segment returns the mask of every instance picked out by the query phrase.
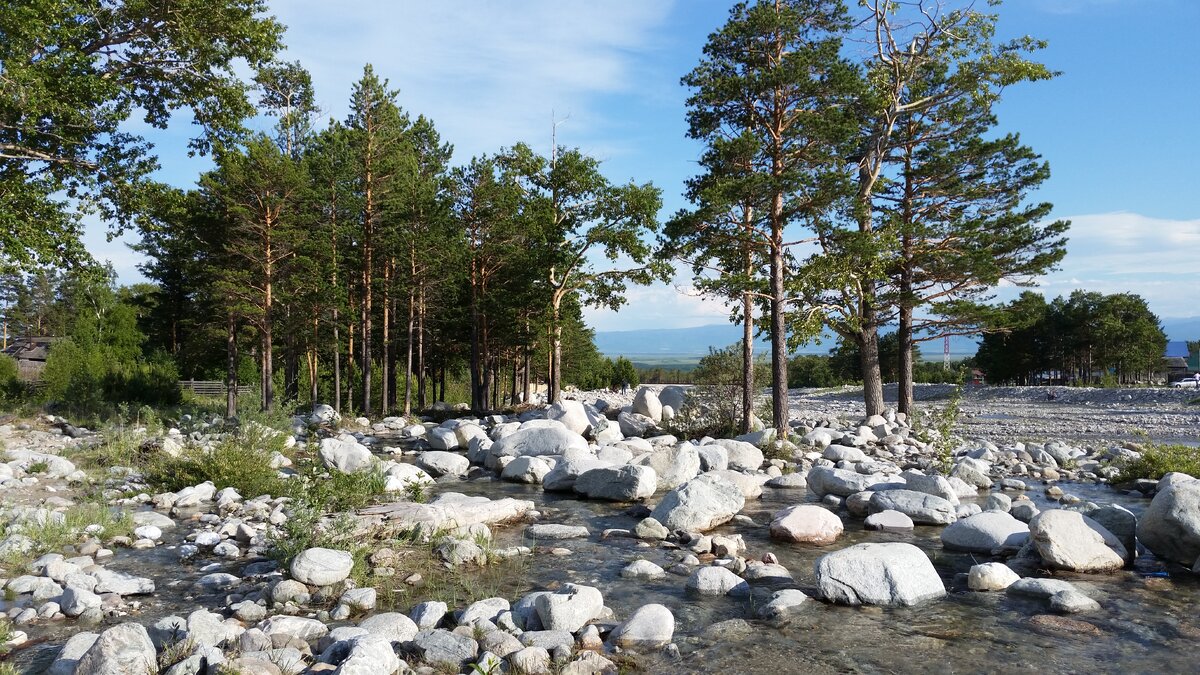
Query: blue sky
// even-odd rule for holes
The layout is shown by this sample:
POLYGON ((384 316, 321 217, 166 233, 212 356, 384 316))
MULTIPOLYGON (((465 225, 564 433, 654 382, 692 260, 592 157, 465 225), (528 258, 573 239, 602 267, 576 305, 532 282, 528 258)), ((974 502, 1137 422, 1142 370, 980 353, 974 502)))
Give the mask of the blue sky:
MULTIPOLYGON (((695 172, 700 146, 685 138, 685 92, 678 79, 696 64, 708 34, 725 22, 731 3, 706 0, 652 1, 502 0, 381 1, 271 0, 271 10, 288 26, 286 59, 299 59, 313 74, 320 104, 327 116, 344 117, 351 85, 368 61, 400 91, 399 101, 408 111, 428 115, 455 149, 456 163, 522 141, 548 152, 552 117, 559 119, 558 141, 599 157, 612 181, 653 181, 664 190, 664 217, 683 206, 683 182, 695 172)), ((1200 61, 1193 46, 1200 5, 1196 0, 1009 0, 999 7, 1001 38, 1030 34, 1050 41, 1040 59, 1063 74, 1055 80, 1010 88, 998 110, 1002 130, 1013 131, 1051 163, 1052 176, 1036 197, 1055 204, 1054 216, 1074 221, 1063 269, 1038 281, 1041 290, 1051 296, 1082 288, 1108 293, 1139 292, 1161 317, 1195 316, 1200 284, 1200 208, 1196 171, 1200 150, 1200 61)), ((630 290, 628 306, 620 311, 589 311, 589 322, 599 330, 690 326, 721 322, 726 313, 720 303, 690 295, 686 273, 670 284, 630 290)), ((187 157, 183 147, 190 126, 182 121, 166 132, 147 134, 158 145, 163 179, 180 186, 192 186, 208 160, 187 157)), ((111 259, 124 282, 137 281, 136 258, 120 241, 105 242, 101 225, 89 231, 89 247, 101 258, 111 259)))

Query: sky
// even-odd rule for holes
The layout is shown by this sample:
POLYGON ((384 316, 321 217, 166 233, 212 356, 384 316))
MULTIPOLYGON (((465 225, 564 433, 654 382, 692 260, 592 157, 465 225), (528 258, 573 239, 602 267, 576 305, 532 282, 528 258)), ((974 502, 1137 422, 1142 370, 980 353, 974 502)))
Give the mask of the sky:
MULTIPOLYGON (((726 21, 731 3, 708 0, 440 0, 434 3, 412 0, 269 0, 270 9, 287 27, 285 60, 298 60, 311 71, 321 107, 327 117, 344 118, 351 88, 368 62, 400 92, 398 102, 411 113, 429 116, 455 151, 455 164, 523 141, 548 154, 555 122, 559 145, 575 146, 603 161, 602 170, 613 182, 651 181, 663 190, 663 218, 686 206, 682 185, 698 171, 699 144, 686 138, 686 90, 678 80, 698 63, 707 36, 726 21)), ((1050 163, 1052 175, 1034 197, 1055 204, 1052 217, 1072 220, 1068 252, 1061 269, 1037 280, 1037 289, 1051 297, 1077 290, 1140 293, 1161 318, 1200 316, 1200 205, 1196 171, 1200 150, 1200 63, 1193 46, 1200 10, 1198 0, 1008 0, 998 8, 1000 39, 1029 35, 1050 41, 1038 57, 1061 75, 1050 81, 1009 87, 997 110, 1001 131, 1015 132, 1050 163)), ((706 325, 727 320, 724 305, 692 294, 686 269, 672 283, 631 289, 621 311, 587 310, 587 320, 597 331, 706 325)), ((186 156, 187 120, 180 120, 164 132, 146 132, 161 157, 160 179, 189 188, 210 161, 186 156)), ((123 283, 138 282, 137 257, 121 240, 106 242, 103 224, 91 223, 86 241, 97 258, 111 260, 123 283)), ((1012 298, 1020 289, 1000 288, 997 299, 1012 298)))

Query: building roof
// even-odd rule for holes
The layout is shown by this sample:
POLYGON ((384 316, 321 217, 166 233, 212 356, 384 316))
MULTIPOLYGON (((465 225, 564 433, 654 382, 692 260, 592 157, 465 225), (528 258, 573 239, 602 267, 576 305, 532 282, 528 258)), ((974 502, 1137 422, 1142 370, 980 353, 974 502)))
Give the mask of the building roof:
POLYGON ((20 337, 10 338, 7 348, 3 349, 3 353, 19 361, 45 361, 52 344, 62 338, 55 337, 20 337))
POLYGON ((1188 359, 1189 355, 1186 341, 1168 341, 1163 357, 1172 358, 1176 357, 1188 359))

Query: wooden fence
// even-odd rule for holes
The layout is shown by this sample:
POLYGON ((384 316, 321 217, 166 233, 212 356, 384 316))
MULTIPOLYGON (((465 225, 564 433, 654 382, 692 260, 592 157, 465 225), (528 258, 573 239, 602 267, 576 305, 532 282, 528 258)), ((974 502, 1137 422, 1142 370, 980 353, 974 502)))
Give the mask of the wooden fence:
MULTIPOLYGON (((179 385, 182 390, 191 392, 199 396, 225 397, 227 389, 224 381, 212 381, 180 380, 179 385)), ((249 395, 252 391, 253 387, 246 385, 237 387, 238 395, 249 395)))

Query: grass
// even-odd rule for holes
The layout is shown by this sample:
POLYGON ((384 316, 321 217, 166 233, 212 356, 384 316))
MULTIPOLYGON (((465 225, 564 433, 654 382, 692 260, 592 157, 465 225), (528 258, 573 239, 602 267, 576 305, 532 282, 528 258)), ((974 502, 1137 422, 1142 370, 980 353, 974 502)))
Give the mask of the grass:
POLYGON ((26 568, 30 562, 47 553, 61 551, 65 546, 78 543, 86 537, 85 528, 91 525, 100 525, 103 529, 96 535, 103 539, 110 539, 121 536, 131 536, 135 524, 127 512, 113 509, 99 502, 88 502, 72 506, 62 513, 63 519, 48 518, 42 523, 32 522, 8 526, 3 534, 19 533, 33 540, 33 549, 24 553, 13 553, 0 562, 11 570, 26 568))
POLYGON ((1200 449, 1180 444, 1164 444, 1152 443, 1144 445, 1140 451, 1141 457, 1125 464, 1111 482, 1118 484, 1140 479, 1158 480, 1167 473, 1179 472, 1200 478, 1200 449))

